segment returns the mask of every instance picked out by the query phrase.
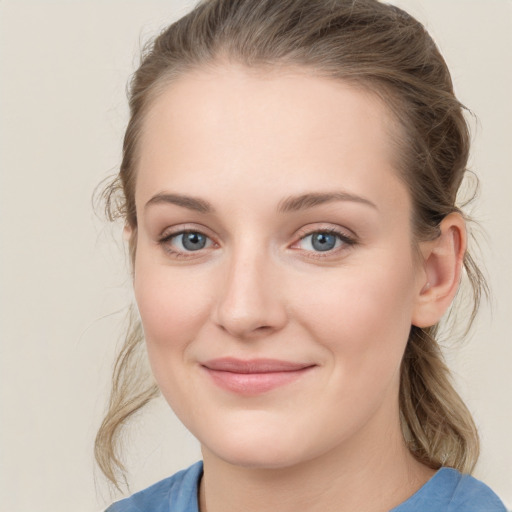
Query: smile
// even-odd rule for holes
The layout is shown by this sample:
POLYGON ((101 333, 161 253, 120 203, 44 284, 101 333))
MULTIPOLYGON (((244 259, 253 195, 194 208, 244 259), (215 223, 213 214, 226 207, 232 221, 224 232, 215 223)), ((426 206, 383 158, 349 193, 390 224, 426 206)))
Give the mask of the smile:
POLYGON ((267 392, 295 381, 310 371, 316 365, 308 363, 299 363, 269 359, 241 360, 233 358, 224 358, 207 361, 201 365, 216 385, 225 390, 242 395, 255 395, 267 392))

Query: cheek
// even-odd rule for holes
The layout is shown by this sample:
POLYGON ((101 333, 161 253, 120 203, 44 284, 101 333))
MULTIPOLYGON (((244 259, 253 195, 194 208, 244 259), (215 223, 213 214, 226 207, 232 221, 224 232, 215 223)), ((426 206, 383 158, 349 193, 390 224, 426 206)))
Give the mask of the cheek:
POLYGON ((387 410, 381 414, 391 415, 396 412, 401 362, 410 330, 413 273, 407 270, 406 262, 402 265, 364 267, 359 270, 352 268, 338 275, 338 280, 333 279, 328 287, 318 284, 312 289, 314 300, 304 300, 300 306, 303 325, 317 342, 327 349, 326 363, 329 377, 320 400, 314 398, 327 416, 336 418, 330 422, 332 436, 339 436, 338 430, 343 425, 343 432, 354 432, 379 410, 387 410))
POLYGON ((363 368, 376 372, 393 371, 399 366, 410 329, 413 303, 414 275, 411 262, 407 258, 400 262, 390 260, 388 264, 382 258, 370 265, 365 265, 344 269, 327 281, 311 282, 309 288, 312 292, 310 297, 305 297, 298 305, 302 313, 296 315, 302 318, 307 329, 315 333, 315 338, 325 345, 337 359, 341 366, 346 366, 344 370, 358 375, 363 368))
POLYGON ((185 350, 189 342, 193 340, 208 314, 209 306, 208 298, 210 294, 206 286, 207 281, 197 272, 190 268, 186 270, 150 262, 142 250, 138 252, 135 268, 134 287, 135 295, 143 326, 150 359, 167 353, 185 350))

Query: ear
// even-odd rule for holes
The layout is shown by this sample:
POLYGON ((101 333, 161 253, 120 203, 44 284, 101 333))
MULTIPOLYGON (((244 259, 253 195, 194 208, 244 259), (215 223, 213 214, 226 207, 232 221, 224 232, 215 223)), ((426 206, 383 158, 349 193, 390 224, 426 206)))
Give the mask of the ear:
POLYGON ((466 246, 466 230, 464 218, 458 213, 452 213, 445 217, 440 225, 441 234, 434 240, 420 243, 420 247, 423 257, 423 266, 422 271, 418 273, 418 284, 412 318, 412 325, 419 327, 427 327, 435 325, 442 317, 449 307, 457 291, 459 285, 466 246))
POLYGON ((129 242, 131 238, 133 231, 131 226, 126 222, 124 225, 123 232, 123 239, 127 242, 129 242))

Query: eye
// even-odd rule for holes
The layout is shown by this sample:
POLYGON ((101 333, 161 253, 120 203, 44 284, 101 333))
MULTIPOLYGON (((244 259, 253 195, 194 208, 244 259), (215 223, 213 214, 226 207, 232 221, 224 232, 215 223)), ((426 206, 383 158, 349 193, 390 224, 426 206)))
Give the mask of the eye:
POLYGON ((304 244, 303 248, 307 250, 324 251, 328 251, 333 249, 337 247, 341 244, 341 240, 335 234, 322 232, 319 232, 308 235, 301 240, 304 244))
POLYGON ((211 246, 213 242, 209 237, 202 233, 197 231, 183 231, 178 233, 174 233, 164 237, 160 242, 161 244, 165 245, 167 250, 172 253, 183 253, 199 251, 211 246))
POLYGON ((318 231, 311 232, 301 237, 299 241, 294 246, 294 248, 317 253, 337 252, 336 249, 340 249, 344 246, 350 246, 355 244, 355 241, 351 238, 344 234, 334 230, 320 230, 318 231))

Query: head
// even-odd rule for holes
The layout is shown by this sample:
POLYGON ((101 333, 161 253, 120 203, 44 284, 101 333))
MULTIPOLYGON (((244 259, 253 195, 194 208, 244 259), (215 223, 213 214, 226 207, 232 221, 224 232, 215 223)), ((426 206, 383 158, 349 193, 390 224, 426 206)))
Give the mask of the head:
MULTIPOLYGON (((278 2, 267 0, 208 0, 160 34, 146 52, 132 80, 130 92, 131 117, 126 132, 120 174, 107 191, 107 207, 111 218, 121 215, 125 222, 141 316, 148 319, 148 329, 155 323, 145 311, 149 281, 140 282, 147 266, 140 242, 144 204, 151 198, 141 188, 152 189, 142 174, 148 168, 147 155, 161 152, 166 143, 156 143, 155 152, 147 149, 161 131, 161 112, 175 113, 184 98, 194 110, 193 86, 197 92, 197 104, 215 105, 225 92, 244 91, 253 116, 259 112, 252 99, 290 107, 288 113, 310 97, 318 99, 304 106, 304 134, 311 139, 314 120, 306 113, 330 111, 321 98, 334 105, 324 128, 335 132, 337 111, 341 138, 332 140, 328 149, 313 140, 311 162, 319 155, 338 158, 335 148, 344 148, 338 164, 352 162, 354 175, 302 172, 292 175, 286 165, 265 168, 260 180, 253 170, 243 179, 259 183, 250 193, 260 217, 246 219, 248 225, 264 226, 262 219, 284 195, 329 191, 328 183, 354 183, 357 191, 373 193, 359 183, 370 183, 382 189, 392 180, 384 210, 396 198, 395 218, 390 210, 388 220, 400 228, 402 247, 411 249, 402 264, 411 272, 398 272, 396 277, 407 276, 397 306, 411 305, 389 334, 398 339, 388 373, 382 376, 398 394, 396 414, 412 455, 433 468, 446 464, 468 471, 477 459, 478 443, 471 417, 451 386, 435 337, 438 322, 454 294, 435 309, 423 307, 432 296, 431 285, 419 287, 418 276, 428 277, 430 249, 455 226, 459 233, 460 257, 473 284, 475 303, 479 297, 480 275, 465 248, 464 224, 455 200, 466 169, 469 147, 469 137, 462 106, 456 99, 447 67, 429 35, 418 22, 399 9, 373 0, 333 0, 278 2), (342 144, 352 135, 360 137, 347 147, 372 146, 376 174, 383 163, 387 173, 372 181, 368 176, 361 182, 365 170, 342 144), (347 121, 368 120, 352 132, 347 121), (261 184, 276 182, 267 192, 261 184), (397 365, 396 379, 392 378, 393 363, 397 365), (263 196, 269 199, 268 210, 262 202, 263 196), (205 88, 205 79, 215 86, 205 88)), ((98 444, 112 447, 123 421, 156 394, 155 386, 133 378, 133 358, 142 339, 139 325, 134 329, 117 363, 111 411, 98 436, 98 444)), ((280 298, 262 291, 260 309, 272 311, 259 327, 271 327, 260 340, 292 328, 280 298)), ((220 185, 209 187, 211 198, 219 204, 243 191, 244 183, 228 175, 209 178, 220 185)), ((213 317, 224 333, 240 339, 242 328, 228 319, 230 292, 226 291, 213 317)), ((298 119, 275 110, 277 128, 288 134, 298 119)), ((318 300, 318 311, 335 312, 337 297, 329 293, 318 300)), ((228 266, 215 289, 222 289, 223 282, 241 279, 234 265, 228 266)), ((147 341, 157 379, 159 354, 157 344, 147 341)), ((99 458, 110 479, 115 477, 108 457, 103 459, 99 458)), ((303 148, 308 142, 288 137, 289 148, 303 148)), ((185 192, 193 185, 192 174, 183 173, 185 192)), ((311 355, 314 362, 329 367, 321 352, 311 355)), ((289 284, 284 286, 291 298, 302 295, 289 284)), ((249 152, 242 149, 236 156, 246 164, 249 152)), ((212 157, 212 169, 217 169, 222 156, 212 157)), ((233 205, 233 214, 240 216, 240 200, 233 205)), ((370 310, 354 310, 354 314, 372 315, 370 310)), ((305 303, 302 311, 314 309, 314 304, 305 303)), ((263 151, 262 164, 270 154, 268 149, 263 151)), ((283 148, 277 148, 276 156, 283 157, 283 148)), ((389 271, 382 279, 390 285, 389 271)), ((363 338, 376 333, 360 331, 363 338)), ((206 146, 199 133, 199 148, 206 146)), ((184 122, 184 134, 188 128, 194 123, 184 122)), ((381 305, 386 297, 375 294, 381 305)), ((263 132, 246 132, 256 138, 263 132)), ((189 428, 197 423, 192 417, 189 428)))

